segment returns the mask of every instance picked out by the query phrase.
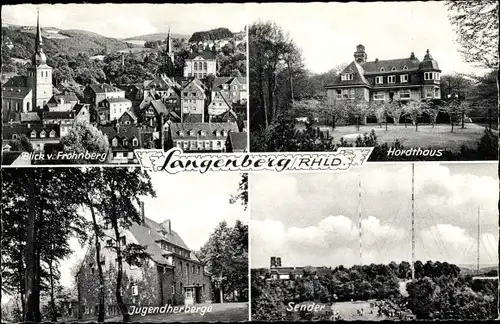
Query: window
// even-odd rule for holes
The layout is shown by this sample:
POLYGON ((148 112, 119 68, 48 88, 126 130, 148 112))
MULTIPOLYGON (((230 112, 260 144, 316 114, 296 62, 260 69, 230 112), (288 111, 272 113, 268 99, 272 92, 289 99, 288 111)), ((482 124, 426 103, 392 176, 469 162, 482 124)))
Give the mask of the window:
POLYGON ((373 96, 373 99, 376 100, 385 100, 385 92, 375 92, 373 96))
POLYGON ((122 144, 123 146, 127 146, 128 142, 128 140, 127 139, 123 139, 122 144))
POLYGON ((434 72, 434 76, 435 80, 440 80, 440 73, 436 72, 434 72))
POLYGON ((113 240, 112 239, 108 239, 106 242, 107 246, 114 246, 113 240))
POLYGON ((337 89, 336 92, 336 99, 342 99, 342 94, 340 89, 337 89))
POLYGON ((380 69, 380 72, 384 72, 385 70, 384 66, 383 68, 382 66, 380 69))
POLYGON ((396 71, 396 67, 392 67, 391 71, 396 71))
POLYGON ((396 79, 396 76, 395 75, 391 75, 389 76, 388 77, 388 83, 395 83, 396 79))
POLYGON ((355 92, 356 94, 355 90, 356 89, 350 89, 350 99, 355 99, 355 92))
POLYGON ((353 73, 343 73, 345 74, 341 74, 341 79, 342 81, 353 80, 353 73))
POLYGON ((402 100, 409 100, 411 97, 411 91, 409 90, 400 90, 399 93, 399 98, 402 100))
POLYGON ((127 245, 126 244, 126 237, 124 236, 123 235, 120 239, 120 244, 123 246, 127 245))
POLYGON ((42 138, 46 137, 46 133, 43 129, 40 133, 40 138, 42 138))
POLYGON ((434 80, 435 78, 435 74, 436 74, 438 73, 430 72, 424 72, 424 80, 434 80))
POLYGON ((132 141, 132 145, 134 146, 138 146, 138 142, 137 138, 133 138, 132 141))
POLYGON ((433 98, 434 93, 434 89, 432 88, 426 88, 426 96, 424 97, 429 98, 433 98))
POLYGON ((344 89, 340 92, 342 92, 342 98, 345 99, 349 99, 350 95, 349 96, 349 91, 348 89, 344 89))
POLYGON ((198 265, 197 270, 198 275, 200 275, 200 265, 199 267, 198 265))
POLYGON ((400 78, 400 82, 403 83, 408 82, 408 74, 403 74, 405 75, 401 75, 400 78))
POLYGON ((117 138, 113 138, 112 141, 112 145, 113 147, 117 147, 118 145, 118 139, 117 138))
POLYGON ((30 135, 31 138, 35 138, 36 136, 36 131, 33 130, 30 135))
POLYGON ((18 135, 17 134, 13 134, 12 137, 12 139, 17 139, 18 137, 18 135))
POLYGON ((375 78, 375 83, 378 84, 383 84, 383 78, 382 76, 378 76, 376 77, 375 78))
POLYGON ((440 89, 439 87, 435 87, 434 90, 434 98, 440 99, 441 97, 440 93, 440 89))
POLYGON ((139 295, 138 291, 138 287, 137 285, 133 285, 132 288, 132 296, 137 296, 139 295))

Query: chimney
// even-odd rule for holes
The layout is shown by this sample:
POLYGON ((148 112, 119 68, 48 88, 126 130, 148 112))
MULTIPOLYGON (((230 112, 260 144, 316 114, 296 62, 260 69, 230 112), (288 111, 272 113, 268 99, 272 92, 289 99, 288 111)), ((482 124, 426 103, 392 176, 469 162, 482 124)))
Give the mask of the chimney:
POLYGON ((141 213, 142 225, 145 225, 145 214, 144 203, 142 200, 140 203, 141 213))
POLYGON ((410 59, 415 59, 415 55, 414 52, 411 52, 410 59))
POLYGON ((162 223, 161 224, 162 226, 167 233, 171 234, 171 222, 170 220, 166 220, 162 223))
POLYGON ((276 259, 276 263, 277 267, 281 267, 282 266, 281 263, 281 257, 277 257, 276 259))
POLYGON ((270 260, 270 268, 272 268, 276 267, 276 257, 271 257, 270 260))
POLYGON ((375 60, 375 63, 378 63, 379 59, 377 57, 375 60))
POLYGON ((354 54, 354 58, 356 63, 362 64, 366 62, 367 60, 367 55, 365 51, 365 47, 361 44, 356 47, 356 51, 354 54))

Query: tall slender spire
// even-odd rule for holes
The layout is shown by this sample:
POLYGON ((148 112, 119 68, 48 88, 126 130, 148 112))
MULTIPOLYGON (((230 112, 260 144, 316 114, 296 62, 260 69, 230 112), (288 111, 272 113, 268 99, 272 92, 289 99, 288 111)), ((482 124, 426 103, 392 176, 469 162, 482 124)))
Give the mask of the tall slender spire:
POLYGON ((168 33, 166 42, 167 42, 166 46, 166 50, 167 54, 171 54, 170 53, 172 49, 171 50, 171 45, 170 28, 170 24, 169 26, 168 33))
POLYGON ((479 276, 480 272, 480 206, 478 206, 478 215, 477 234, 477 269, 476 267, 477 276, 479 276))
POLYGON ((358 205, 358 211, 359 231, 359 251, 360 265, 363 265, 362 250, 363 252, 362 237, 362 223, 361 204, 361 180, 360 178, 358 185, 358 196, 359 200, 358 205))
POLYGON ((36 52, 42 50, 43 41, 42 38, 41 30, 39 20, 39 8, 37 8, 37 24, 36 41, 36 52))

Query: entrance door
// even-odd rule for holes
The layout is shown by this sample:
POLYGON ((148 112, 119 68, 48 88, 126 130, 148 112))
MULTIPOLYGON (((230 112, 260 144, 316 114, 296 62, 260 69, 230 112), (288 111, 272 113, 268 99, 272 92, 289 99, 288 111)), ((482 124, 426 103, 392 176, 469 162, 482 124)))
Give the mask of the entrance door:
POLYGON ((202 303, 202 300, 201 287, 196 287, 195 292, 195 302, 198 303, 202 303))

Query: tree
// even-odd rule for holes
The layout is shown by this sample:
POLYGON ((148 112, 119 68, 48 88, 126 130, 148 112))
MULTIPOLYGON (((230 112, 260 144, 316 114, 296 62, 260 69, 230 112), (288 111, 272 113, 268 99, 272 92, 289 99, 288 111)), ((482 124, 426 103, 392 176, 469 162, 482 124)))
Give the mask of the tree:
POLYGON ((230 202, 232 204, 234 204, 238 202, 238 201, 244 206, 244 210, 246 210, 248 205, 248 173, 242 173, 241 178, 238 189, 238 192, 236 196, 231 195, 230 202))
POLYGON ((404 110, 405 114, 409 116, 411 119, 414 126, 415 124, 416 130, 417 132, 418 130, 418 120, 421 116, 423 112, 427 107, 426 103, 422 101, 415 101, 411 100, 405 105, 404 110))
POLYGON ((498 59, 499 19, 498 14, 499 6, 497 1, 488 0, 486 1, 447 1, 446 6, 450 15, 449 17, 451 22, 454 26, 458 42, 462 48, 461 52, 466 62, 474 63, 482 67, 490 69, 498 69, 498 59))
POLYGON ((350 102, 345 104, 348 106, 348 115, 352 118, 356 120, 356 128, 359 132, 361 122, 365 120, 367 115, 368 115, 370 107, 368 103, 364 101, 359 101, 361 102, 350 102))
POLYGON ((454 124, 459 122, 460 119, 464 120, 466 114, 470 109, 468 102, 455 98, 441 106, 441 109, 446 112, 449 117, 451 126, 451 132, 453 133, 454 128, 454 124))
MULTIPOLYGON (((91 124, 81 121, 76 121, 68 134, 61 139, 61 144, 63 145, 66 152, 85 153, 87 152, 92 153, 107 153, 109 149, 109 142, 107 136, 91 124)), ((102 161, 96 160, 92 161, 84 160, 72 161, 79 164, 89 163, 102 163, 102 161)))
POLYGON ((8 143, 11 147, 11 151, 16 151, 33 152, 33 148, 32 144, 26 136, 27 135, 21 134, 21 136, 17 139, 10 140, 8 143))
POLYGON ((120 229, 126 229, 135 223, 141 224, 142 220, 141 214, 137 209, 136 205, 140 204, 140 196, 155 196, 156 194, 152 186, 150 178, 147 173, 135 168, 131 169, 123 168, 103 168, 102 171, 99 191, 101 196, 98 210, 104 218, 104 220, 110 222, 112 228, 114 233, 114 245, 112 248, 115 252, 117 256, 117 277, 115 289, 115 294, 118 305, 122 313, 123 321, 127 322, 130 317, 122 297, 121 293, 123 273, 123 260, 131 264, 135 264, 140 263, 148 255, 145 252, 145 247, 134 244, 126 244, 120 235, 120 229))
MULTIPOLYGON (((394 125, 399 125, 400 119, 402 114, 404 110, 400 103, 396 101, 390 101, 392 102, 385 103, 386 108, 387 116, 393 118, 394 125)), ((386 120, 386 124, 387 126, 387 122, 386 120)))

